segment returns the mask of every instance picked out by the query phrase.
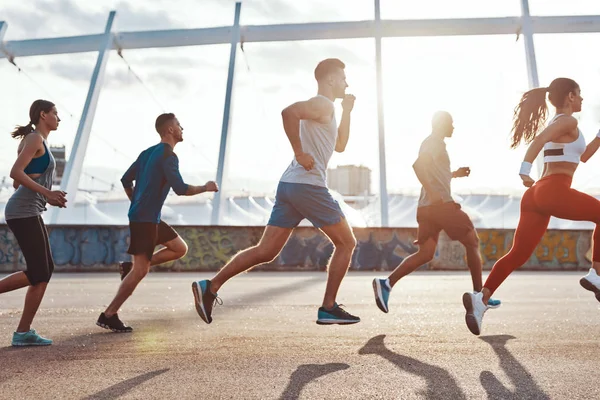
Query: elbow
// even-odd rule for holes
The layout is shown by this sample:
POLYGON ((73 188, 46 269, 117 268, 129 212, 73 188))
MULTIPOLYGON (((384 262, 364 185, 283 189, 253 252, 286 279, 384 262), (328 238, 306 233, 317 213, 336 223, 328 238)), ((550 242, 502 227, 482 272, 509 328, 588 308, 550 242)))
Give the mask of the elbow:
POLYGON ((10 178, 16 181, 19 180, 19 173, 20 171, 14 167, 13 167, 10 172, 10 178))
POLYGON ((336 145, 335 150, 336 152, 341 153, 345 151, 346 146, 344 145, 336 145))
POLYGON ((183 185, 181 186, 173 187, 173 189, 176 195, 181 196, 183 196, 187 194, 188 185, 183 185))

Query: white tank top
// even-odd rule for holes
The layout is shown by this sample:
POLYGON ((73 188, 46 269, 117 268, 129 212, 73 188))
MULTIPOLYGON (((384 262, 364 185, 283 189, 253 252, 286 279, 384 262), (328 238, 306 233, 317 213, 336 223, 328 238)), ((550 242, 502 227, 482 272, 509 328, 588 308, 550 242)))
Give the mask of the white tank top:
MULTIPOLYGON (((306 171, 294 158, 280 179, 281 182, 310 184, 323 187, 327 187, 327 169, 328 163, 335 149, 338 133, 335 112, 332 112, 331 122, 325 123, 321 123, 311 120, 300 120, 300 138, 304 152, 313 156, 315 162, 314 166, 310 171, 306 171)), ((318 96, 325 98, 333 104, 330 100, 323 96, 319 95, 318 96)))
MULTIPOLYGON (((544 163, 559 162, 569 162, 578 164, 580 162, 580 158, 586 148, 586 144, 585 139, 578 127, 578 136, 576 140, 572 142, 566 143, 547 142, 544 146, 544 163)), ((555 122, 558 117, 564 114, 558 114, 547 124, 550 125, 555 122)))

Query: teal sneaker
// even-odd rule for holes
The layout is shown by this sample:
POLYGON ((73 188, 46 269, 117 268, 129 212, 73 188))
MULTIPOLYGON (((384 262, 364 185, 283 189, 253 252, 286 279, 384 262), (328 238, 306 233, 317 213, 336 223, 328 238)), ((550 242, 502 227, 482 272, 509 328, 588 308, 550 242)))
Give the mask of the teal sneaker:
POLYGON ((194 303, 198 314, 205 323, 210 324, 212 321, 212 311, 215 304, 223 305, 222 301, 217 294, 213 294, 210 289, 211 287, 211 280, 203 280, 201 281, 196 281, 192 283, 192 290, 194 297, 194 303))
POLYGON ((346 311, 341 307, 344 305, 339 305, 335 303, 332 309, 325 309, 324 307, 320 307, 318 311, 318 318, 316 323, 320 325, 326 325, 341 324, 339 325, 354 324, 360 322, 360 318, 352 315, 346 311))
POLYGON ((490 298, 488 301, 488 308, 492 309, 496 309, 496 308, 500 307, 501 303, 501 301, 499 300, 490 298))
POLYGON ((35 330, 31 329, 30 331, 23 333, 15 332, 13 333, 12 346, 47 346, 52 344, 54 342, 50 339, 44 338, 37 334, 35 330))
POLYGON ((375 297, 376 303, 380 310, 386 313, 389 311, 388 306, 388 301, 391 290, 388 279, 374 279, 372 283, 375 297))

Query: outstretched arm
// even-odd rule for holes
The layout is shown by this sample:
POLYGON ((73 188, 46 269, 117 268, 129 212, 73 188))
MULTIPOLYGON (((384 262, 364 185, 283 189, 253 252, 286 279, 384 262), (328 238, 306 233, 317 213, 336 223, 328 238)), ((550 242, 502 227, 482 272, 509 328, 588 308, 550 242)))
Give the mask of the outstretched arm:
POLYGON ((212 181, 207 182, 206 184, 201 186, 189 185, 184 182, 179 170, 178 157, 174 154, 167 157, 163 162, 163 167, 167 181, 176 194, 180 196, 191 196, 203 193, 208 191, 217 192, 218 188, 216 183, 212 181))

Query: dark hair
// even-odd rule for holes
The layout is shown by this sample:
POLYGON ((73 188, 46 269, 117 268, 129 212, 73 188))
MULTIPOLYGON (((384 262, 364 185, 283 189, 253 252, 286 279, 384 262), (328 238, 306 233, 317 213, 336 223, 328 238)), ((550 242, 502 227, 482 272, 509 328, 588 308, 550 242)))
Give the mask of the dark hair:
POLYGON ((171 120, 175 119, 175 115, 172 113, 163 113, 157 117, 155 124, 155 128, 158 133, 162 135, 161 131, 166 123, 170 122, 171 120))
POLYGON ((38 125, 41 113, 42 111, 47 113, 51 111, 55 104, 49 101, 39 99, 34 101, 30 107, 29 115, 30 121, 27 125, 23 126, 16 126, 15 130, 10 134, 14 138, 23 138, 34 130, 33 127, 34 125, 38 125))
POLYGON ((511 141, 511 148, 517 148, 522 141, 527 144, 532 142, 540 128, 545 122, 547 115, 546 92, 549 93, 548 99, 552 105, 558 108, 564 106, 565 99, 570 94, 580 87, 574 80, 567 78, 557 78, 546 88, 535 88, 523 94, 520 102, 514 111, 511 141))
POLYGON ((338 68, 343 69, 345 68, 345 64, 340 60, 336 58, 330 58, 322 61, 318 64, 314 71, 315 79, 319 81, 325 78, 334 71, 338 68))

